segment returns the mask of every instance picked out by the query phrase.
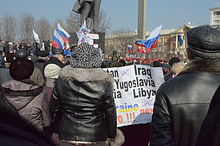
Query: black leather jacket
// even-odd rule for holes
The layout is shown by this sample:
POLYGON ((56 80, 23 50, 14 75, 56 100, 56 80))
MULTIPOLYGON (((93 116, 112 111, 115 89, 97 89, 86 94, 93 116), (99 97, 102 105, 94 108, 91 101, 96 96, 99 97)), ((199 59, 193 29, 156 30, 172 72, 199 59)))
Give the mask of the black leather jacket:
POLYGON ((154 111, 152 119, 151 128, 151 146, 194 146, 200 129, 201 124, 204 118, 207 113, 211 99, 215 92, 220 82, 220 75, 217 73, 220 73, 219 64, 217 65, 214 63, 207 63, 203 61, 196 61, 189 64, 185 71, 176 77, 165 82, 158 90, 154 107, 154 111))
POLYGON ((59 130, 59 138, 62 140, 75 141, 88 142, 92 142, 105 141, 107 137, 111 138, 115 138, 117 125, 116 118, 116 110, 114 100, 112 96, 113 88, 113 78, 106 72, 101 69, 87 69, 73 68, 68 65, 61 70, 60 77, 57 82, 54 88, 53 95, 50 106, 51 112, 62 111, 62 118, 59 130))

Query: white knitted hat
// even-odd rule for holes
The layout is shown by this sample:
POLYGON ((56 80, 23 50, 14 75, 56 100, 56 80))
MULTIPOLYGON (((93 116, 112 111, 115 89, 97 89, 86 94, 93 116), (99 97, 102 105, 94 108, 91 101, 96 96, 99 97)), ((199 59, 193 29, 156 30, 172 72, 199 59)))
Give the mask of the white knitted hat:
POLYGON ((54 64, 48 64, 45 68, 44 70, 44 74, 46 78, 58 78, 59 76, 60 71, 61 69, 58 65, 54 64))

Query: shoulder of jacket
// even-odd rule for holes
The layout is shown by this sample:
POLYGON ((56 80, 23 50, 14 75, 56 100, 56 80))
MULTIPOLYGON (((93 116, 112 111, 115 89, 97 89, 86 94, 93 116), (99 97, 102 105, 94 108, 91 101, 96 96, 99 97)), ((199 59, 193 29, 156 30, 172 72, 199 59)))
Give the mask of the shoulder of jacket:
POLYGON ((61 69, 60 75, 60 79, 61 78, 65 80, 77 81, 81 82, 94 81, 103 81, 114 82, 114 80, 112 76, 102 69, 100 68, 93 68, 89 69, 79 68, 73 68, 69 65, 61 69))

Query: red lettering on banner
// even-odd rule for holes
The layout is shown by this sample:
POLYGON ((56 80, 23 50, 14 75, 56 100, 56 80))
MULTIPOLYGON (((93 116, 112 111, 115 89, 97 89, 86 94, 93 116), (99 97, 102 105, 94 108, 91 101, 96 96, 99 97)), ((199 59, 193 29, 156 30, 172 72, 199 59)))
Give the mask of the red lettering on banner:
POLYGON ((153 114, 153 109, 140 109, 140 114, 153 114))

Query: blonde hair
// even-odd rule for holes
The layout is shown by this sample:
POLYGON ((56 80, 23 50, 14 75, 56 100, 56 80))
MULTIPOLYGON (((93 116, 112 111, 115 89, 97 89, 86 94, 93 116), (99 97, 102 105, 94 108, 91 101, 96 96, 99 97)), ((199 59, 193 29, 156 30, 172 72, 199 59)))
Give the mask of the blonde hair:
POLYGON ((180 62, 176 63, 172 66, 171 71, 175 73, 176 74, 178 74, 182 71, 186 64, 183 62, 180 62))

